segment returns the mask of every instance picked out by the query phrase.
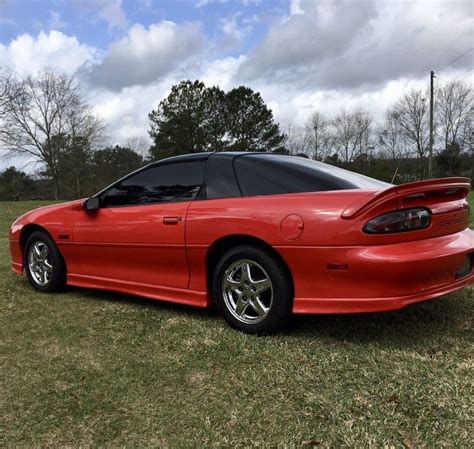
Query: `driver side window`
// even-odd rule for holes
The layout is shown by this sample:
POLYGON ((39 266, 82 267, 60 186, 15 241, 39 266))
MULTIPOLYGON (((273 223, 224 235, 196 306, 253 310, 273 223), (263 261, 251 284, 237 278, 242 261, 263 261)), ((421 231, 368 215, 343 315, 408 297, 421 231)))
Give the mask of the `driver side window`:
POLYGON ((195 199, 199 192, 204 182, 204 177, 205 161, 194 161, 192 162, 180 162, 150 167, 130 177, 115 185, 101 195, 101 199, 102 207, 118 207, 122 206, 184 201, 189 201, 195 199))

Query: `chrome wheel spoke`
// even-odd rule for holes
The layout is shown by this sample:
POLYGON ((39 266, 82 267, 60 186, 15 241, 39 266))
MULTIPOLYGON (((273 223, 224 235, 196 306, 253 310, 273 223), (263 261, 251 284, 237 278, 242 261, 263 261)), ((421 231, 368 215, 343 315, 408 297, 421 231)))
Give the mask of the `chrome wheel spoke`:
POLYGON ((248 304, 245 302, 243 300, 240 296, 236 302, 235 311, 237 315, 242 316, 248 304))
POLYGON ((254 297, 249 303, 250 305, 258 315, 259 316, 264 316, 267 312, 268 311, 262 303, 258 297, 254 297))
POLYGON ((252 282, 253 286, 255 289, 255 293, 259 294, 265 291, 270 288, 271 288, 271 284, 269 279, 267 278, 261 280, 255 281, 252 282))
POLYGON ((241 281, 237 281, 233 279, 232 279, 230 275, 229 275, 225 277, 224 282, 225 286, 235 291, 237 291, 241 285, 241 281))
POLYGON ((243 263, 241 267, 241 280, 243 281, 247 281, 252 282, 251 275, 251 268, 249 263, 243 263))

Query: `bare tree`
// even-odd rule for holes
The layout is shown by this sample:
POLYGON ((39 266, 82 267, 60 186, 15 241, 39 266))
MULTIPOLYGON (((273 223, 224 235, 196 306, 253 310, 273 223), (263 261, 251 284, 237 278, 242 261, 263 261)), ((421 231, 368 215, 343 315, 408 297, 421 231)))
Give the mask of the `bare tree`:
POLYGON ((347 164, 353 160, 357 156, 369 152, 370 146, 372 119, 369 113, 360 109, 358 109, 353 112, 348 112, 344 109, 336 116, 332 122, 334 140, 334 144, 338 151, 343 162, 347 164))
POLYGON ((443 145, 445 150, 456 141, 463 147, 465 143, 464 140, 465 135, 464 130, 473 117, 473 96, 471 87, 460 81, 452 81, 438 90, 436 112, 437 114, 440 134, 443 141, 443 145))
POLYGON ((131 150, 145 158, 147 157, 149 152, 150 144, 149 140, 142 136, 134 136, 136 137, 131 137, 127 139, 125 143, 125 147, 130 148, 131 150))
POLYGON ((11 155, 25 155, 46 165, 47 172, 54 182, 54 197, 58 199, 60 172, 60 156, 64 148, 61 142, 80 137, 92 143, 101 132, 102 128, 99 121, 93 117, 89 107, 85 101, 79 86, 74 79, 46 68, 36 76, 29 75, 20 81, 15 81, 20 93, 19 95, 7 95, 5 112, 3 116, 4 130, 0 137, 3 144, 11 155))
POLYGON ((413 89, 402 97, 397 103, 394 108, 394 115, 398 121, 401 128, 403 129, 403 133, 414 146, 421 164, 421 168, 420 172, 423 179, 425 176, 425 158, 427 151, 427 145, 429 138, 428 107, 424 98, 422 91, 413 89))
POLYGON ((305 129, 292 123, 288 123, 286 126, 284 131, 285 135, 285 147, 288 152, 293 155, 305 155, 310 157, 311 148, 308 134, 306 133, 305 129))
POLYGON ((402 127, 401 126, 396 111, 392 108, 387 111, 383 122, 378 132, 378 136, 379 142, 383 149, 390 159, 395 163, 407 155, 407 145, 402 127))
POLYGON ((21 95, 21 91, 19 83, 15 79, 13 72, 7 67, 0 67, 0 135, 6 130, 5 115, 9 112, 11 105, 10 99, 17 99, 21 95))
POLYGON ((315 160, 321 161, 325 159, 330 152, 331 146, 331 137, 328 120, 318 111, 314 111, 311 115, 306 126, 306 130, 311 148, 311 157, 315 160))
POLYGON ((365 111, 361 109, 357 109, 353 114, 354 118, 355 133, 357 138, 358 144, 358 155, 371 153, 373 149, 372 140, 372 125, 373 119, 369 112, 365 111))

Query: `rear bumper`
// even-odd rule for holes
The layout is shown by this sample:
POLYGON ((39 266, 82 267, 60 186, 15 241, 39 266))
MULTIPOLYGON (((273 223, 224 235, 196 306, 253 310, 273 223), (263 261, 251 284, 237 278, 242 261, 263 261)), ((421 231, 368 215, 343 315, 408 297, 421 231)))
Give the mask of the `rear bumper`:
POLYGON ((460 278, 456 279, 456 273, 468 254, 474 254, 474 231, 467 229, 455 234, 429 239, 397 244, 354 247, 283 247, 277 248, 288 264, 293 276, 295 288, 295 297, 293 309, 294 313, 348 313, 396 310, 412 303, 434 298, 468 286, 474 282, 474 272, 460 278))
POLYGON ((474 274, 470 276, 460 279, 453 283, 442 287, 424 291, 419 293, 402 297, 388 298, 337 298, 327 299, 305 298, 295 298, 293 312, 301 314, 329 314, 352 313, 377 312, 397 310, 413 303, 424 301, 438 297, 468 286, 474 282, 474 274))

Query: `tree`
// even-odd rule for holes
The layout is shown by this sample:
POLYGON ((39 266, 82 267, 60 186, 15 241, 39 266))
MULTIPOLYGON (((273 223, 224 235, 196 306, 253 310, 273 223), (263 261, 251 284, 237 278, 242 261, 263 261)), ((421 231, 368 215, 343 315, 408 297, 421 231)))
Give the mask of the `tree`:
POLYGON ((34 189, 34 183, 30 176, 23 172, 16 169, 15 167, 11 166, 0 173, 0 200, 13 200, 26 193, 31 194, 34 189))
POLYGON ((288 123, 285 129, 285 148, 289 154, 296 155, 304 155, 308 158, 311 153, 311 146, 310 137, 304 128, 297 126, 292 123, 288 123))
POLYGON ((415 147, 417 155, 421 164, 420 174, 423 179, 425 176, 425 159, 429 137, 428 107, 421 91, 413 89, 402 97, 396 104, 394 108, 394 116, 398 121, 403 133, 406 137, 415 147))
POLYGON ((392 108, 387 111, 383 122, 378 132, 378 136, 379 142, 385 152, 391 160, 395 163, 405 156, 406 156, 406 143, 404 134, 396 111, 392 108))
POLYGON ((159 107, 148 115, 152 126, 149 133, 154 142, 150 150, 153 158, 160 159, 168 156, 192 152, 233 150, 254 151, 269 151, 283 148, 284 135, 280 133, 278 125, 274 123, 272 112, 267 108, 260 95, 243 86, 232 90, 226 94, 217 86, 208 88, 200 81, 192 82, 188 80, 173 86, 170 95, 159 103, 159 107))
POLYGON ((359 153, 366 153, 369 151, 372 120, 368 112, 358 109, 353 112, 348 112, 343 110, 336 116, 332 122, 334 144, 341 157, 343 164, 347 166, 359 153))
POLYGON ((203 125, 205 130, 207 151, 223 151, 227 148, 228 142, 228 112, 226 95, 223 90, 216 86, 206 89, 204 94, 205 112, 205 121, 203 125))
POLYGON ((90 188, 90 181, 92 153, 91 144, 87 138, 79 136, 62 135, 64 136, 56 136, 53 142, 60 146, 59 157, 59 173, 60 185, 63 192, 68 192, 67 197, 79 198, 89 196, 92 192, 90 188))
POLYGON ((150 150, 152 156, 156 159, 161 159, 167 156, 206 151, 208 148, 208 141, 209 133, 205 129, 205 125, 209 118, 206 113, 210 112, 206 105, 206 86, 200 81, 193 81, 187 80, 173 86, 168 97, 161 101, 157 109, 152 111, 149 115, 151 126, 149 133, 154 142, 150 150))
POLYGON ((141 167, 144 162, 143 157, 130 149, 117 145, 115 146, 95 151, 92 156, 91 183, 94 191, 105 187, 121 177, 141 167))
POLYGON ((59 169, 60 159, 60 154, 65 148, 58 144, 64 139, 58 139, 54 136, 70 136, 74 139, 80 136, 86 139, 90 142, 94 141, 101 130, 100 122, 93 117, 89 107, 83 98, 80 88, 76 81, 69 76, 46 69, 36 76, 28 75, 23 80, 15 82, 20 93, 15 96, 8 94, 3 120, 5 128, 0 137, 3 144, 12 155, 25 155, 43 163, 54 184, 54 198, 58 199, 60 175, 59 169))
POLYGON ((460 143, 464 144, 464 129, 472 119, 473 115, 473 100, 472 89, 465 84, 459 81, 452 81, 439 89, 437 99, 436 111, 440 128, 440 132, 443 142, 443 148, 447 150, 456 143, 460 143))
POLYGON ((5 67, 0 67, 0 119, 6 114, 9 109, 10 104, 9 99, 14 98, 21 93, 20 92, 18 84, 14 78, 12 71, 5 67))
POLYGON ((458 174, 463 164, 462 150, 458 142, 454 141, 448 144, 447 148, 438 152, 436 156, 436 161, 439 168, 442 176, 450 176, 458 174))
POLYGON ((283 149, 285 137, 280 131, 278 124, 274 123, 273 115, 271 110, 267 108, 260 94, 247 87, 241 86, 230 91, 226 94, 228 113, 229 149, 233 151, 278 151, 283 149))
POLYGON ((328 120, 318 111, 314 111, 311 115, 306 126, 306 130, 311 150, 311 157, 315 160, 322 161, 329 155, 331 148, 331 138, 328 120))
POLYGON ((149 153, 150 146, 150 142, 146 137, 142 136, 129 137, 125 142, 124 147, 129 149, 138 154, 144 158, 146 158, 149 153))

